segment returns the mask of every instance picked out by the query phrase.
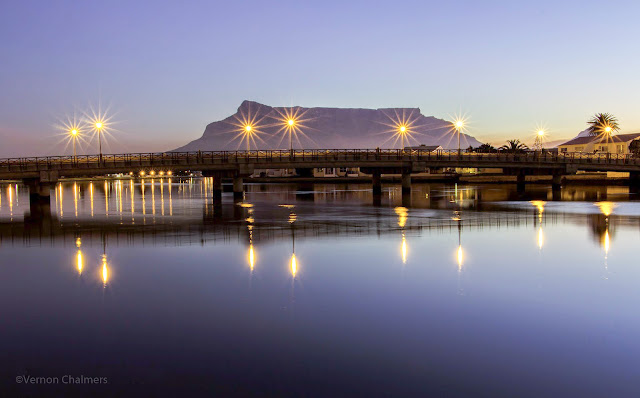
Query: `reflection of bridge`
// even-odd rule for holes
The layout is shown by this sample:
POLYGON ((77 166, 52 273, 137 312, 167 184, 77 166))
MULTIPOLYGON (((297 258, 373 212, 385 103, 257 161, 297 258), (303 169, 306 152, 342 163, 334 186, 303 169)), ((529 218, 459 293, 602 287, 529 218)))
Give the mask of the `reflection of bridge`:
POLYGON ((334 219, 306 220, 298 218, 295 222, 264 222, 248 221, 246 210, 237 206, 232 210, 228 208, 220 214, 207 205, 204 210, 205 216, 201 219, 171 217, 147 224, 123 221, 119 219, 79 220, 64 223, 54 218, 44 222, 17 221, 0 223, 0 245, 11 245, 18 243, 22 245, 65 244, 74 245, 77 237, 82 237, 83 244, 100 245, 105 237, 110 245, 132 246, 138 244, 152 244, 176 246, 204 244, 210 242, 240 241, 249 242, 250 236, 253 243, 258 244, 272 241, 297 239, 314 238, 327 238, 351 236, 391 235, 405 233, 409 235, 416 235, 426 232, 455 232, 459 229, 470 230, 532 226, 538 222, 533 216, 534 210, 515 213, 489 212, 469 212, 467 218, 460 220, 450 218, 412 217, 399 226, 397 217, 394 213, 369 215, 352 219, 334 219))
POLYGON ((523 186, 526 175, 551 175, 554 188, 559 188, 562 176, 579 170, 596 171, 614 171, 629 172, 633 182, 640 180, 640 159, 627 155, 605 154, 558 154, 534 152, 519 154, 497 153, 486 154, 447 152, 431 152, 424 150, 366 150, 356 149, 352 150, 293 150, 186 152, 136 154, 61 156, 52 157, 0 159, 0 179, 22 179, 29 187, 32 199, 49 198, 51 185, 56 183, 59 177, 73 177, 135 172, 141 170, 185 170, 202 171, 204 175, 214 177, 213 192, 216 197, 221 191, 221 177, 234 178, 234 192, 243 193, 243 178, 252 174, 255 169, 298 169, 303 175, 314 168, 333 167, 359 168, 364 172, 372 175, 373 190, 376 194, 381 192, 381 174, 401 174, 403 190, 410 190, 412 173, 445 168, 501 168, 505 174, 516 175, 518 184, 523 186))

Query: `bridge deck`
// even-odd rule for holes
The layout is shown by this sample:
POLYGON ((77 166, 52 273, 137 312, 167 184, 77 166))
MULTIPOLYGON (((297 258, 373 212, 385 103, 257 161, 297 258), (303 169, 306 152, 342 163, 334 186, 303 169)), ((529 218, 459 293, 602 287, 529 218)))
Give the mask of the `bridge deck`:
POLYGON ((18 179, 39 178, 41 172, 55 172, 60 176, 88 176, 102 174, 137 172, 146 169, 185 170, 235 172, 246 175, 252 173, 254 169, 307 168, 328 167, 395 168, 417 172, 429 167, 454 167, 558 170, 569 173, 579 170, 640 172, 640 158, 631 155, 613 154, 584 154, 578 153, 560 154, 533 152, 520 154, 500 153, 432 152, 424 150, 377 149, 317 149, 313 150, 292 150, 218 151, 151 153, 139 153, 95 155, 33 157, 0 159, 0 179, 18 179))

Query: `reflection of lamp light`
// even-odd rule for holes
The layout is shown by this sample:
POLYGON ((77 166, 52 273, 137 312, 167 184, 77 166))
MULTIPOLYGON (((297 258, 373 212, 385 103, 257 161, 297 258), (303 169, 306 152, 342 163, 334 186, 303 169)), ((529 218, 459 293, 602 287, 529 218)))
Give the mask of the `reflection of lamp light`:
POLYGON ((78 249, 76 258, 77 264, 77 269, 79 274, 81 274, 83 269, 83 260, 82 253, 80 249, 78 249))
POLYGON ((542 226, 540 226, 538 232, 538 245, 539 249, 542 249, 544 241, 542 226))
POLYGON ((400 228, 404 228, 406 224, 408 213, 408 209, 404 207, 397 207, 394 209, 398 217, 398 225, 400 228))
POLYGON ((295 278, 297 273, 298 268, 295 253, 293 253, 291 257, 291 272, 293 277, 295 278))
POLYGON ((250 267, 250 268, 253 272, 254 266, 254 251, 253 244, 250 244, 248 254, 248 259, 250 267))
POLYGON ((402 235, 402 239, 401 250, 402 260, 403 264, 406 264, 407 260, 407 246, 404 232, 402 235))
POLYGON ((102 257, 102 276, 103 284, 106 288, 106 285, 108 281, 108 276, 107 259, 106 254, 103 254, 102 257))
POLYGON ((461 270, 462 270, 463 258, 463 252, 462 247, 460 244, 457 250, 457 257, 458 269, 461 270))

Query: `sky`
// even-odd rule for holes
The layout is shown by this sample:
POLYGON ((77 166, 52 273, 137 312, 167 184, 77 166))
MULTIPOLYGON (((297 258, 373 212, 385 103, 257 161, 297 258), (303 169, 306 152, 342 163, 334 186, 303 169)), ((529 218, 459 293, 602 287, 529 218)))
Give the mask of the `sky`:
MULTIPOLYGON (((621 132, 640 132, 640 99, 639 2, 635 1, 406 1, 301 1, 7 1, 2 2, 0 17, 1 62, 0 85, 0 157, 70 154, 71 148, 61 134, 60 121, 98 108, 107 109, 112 121, 104 152, 145 152, 171 150, 201 136, 207 124, 233 114, 245 98, 273 106, 381 108, 392 107, 419 107, 423 114, 449 120, 461 113, 469 118, 468 133, 485 142, 499 144, 514 137, 530 143, 538 126, 545 126, 550 141, 571 137, 586 128, 586 121, 597 112, 611 112, 620 120, 621 132)), ((84 143, 79 153, 97 153, 97 140, 84 143)))

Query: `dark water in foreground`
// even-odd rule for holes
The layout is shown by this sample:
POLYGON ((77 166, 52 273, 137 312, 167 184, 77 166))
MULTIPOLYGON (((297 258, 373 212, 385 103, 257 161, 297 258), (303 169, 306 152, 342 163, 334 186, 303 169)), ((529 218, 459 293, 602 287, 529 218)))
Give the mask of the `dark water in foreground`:
POLYGON ((386 186, 380 206, 374 206, 366 185, 318 185, 314 188, 279 185, 250 185, 243 203, 234 204, 231 194, 224 194, 222 206, 213 206, 207 180, 154 180, 139 182, 65 182, 51 199, 51 219, 35 220, 23 217, 29 208, 26 188, 0 185, 0 387, 5 396, 80 395, 285 396, 638 396, 640 367, 640 267, 637 260, 640 226, 640 201, 624 187, 566 187, 557 202, 545 186, 532 187, 522 196, 509 186, 415 185, 410 200, 403 200, 398 186, 386 186), (106 384, 70 384, 67 376, 106 378, 106 384), (34 384, 16 383, 21 376, 51 378, 34 384))

